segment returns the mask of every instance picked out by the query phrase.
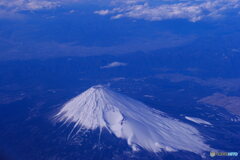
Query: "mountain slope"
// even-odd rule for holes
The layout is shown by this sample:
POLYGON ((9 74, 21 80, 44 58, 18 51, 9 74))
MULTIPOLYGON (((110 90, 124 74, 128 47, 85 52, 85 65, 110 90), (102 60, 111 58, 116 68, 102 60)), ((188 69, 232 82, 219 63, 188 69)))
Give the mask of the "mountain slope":
POLYGON ((100 128, 101 130, 104 128, 117 137, 127 140, 128 145, 132 147, 133 151, 142 148, 152 152, 169 151, 169 152, 174 151, 183 150, 201 154, 202 152, 210 150, 209 146, 205 144, 203 138, 195 128, 187 124, 181 122, 168 116, 164 113, 151 108, 140 102, 120 94, 114 92, 103 86, 100 85, 92 87, 78 96, 66 103, 56 115, 58 121, 66 123, 74 123, 75 125, 73 130, 76 129, 80 132, 82 129, 93 130, 100 128))

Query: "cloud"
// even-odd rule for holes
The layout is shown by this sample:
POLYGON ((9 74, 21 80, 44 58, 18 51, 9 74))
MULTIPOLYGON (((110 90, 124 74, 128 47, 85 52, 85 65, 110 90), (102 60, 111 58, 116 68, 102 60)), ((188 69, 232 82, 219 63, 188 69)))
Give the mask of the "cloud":
POLYGON ((105 15, 109 14, 109 10, 98 10, 100 11, 96 11, 93 13, 101 15, 105 15))
POLYGON ((126 0, 124 1, 115 1, 111 4, 113 4, 114 8, 110 10, 101 10, 94 13, 104 15, 108 14, 112 16, 112 19, 116 19, 120 18, 125 17, 155 21, 163 20, 168 19, 187 19, 190 21, 195 22, 201 20, 205 18, 217 18, 223 16, 226 11, 230 10, 239 9, 240 7, 240 0, 207 0, 203 1, 195 0, 175 1, 171 0, 166 0, 158 4, 153 3, 149 0, 126 0))
POLYGON ((103 68, 112 68, 117 67, 124 66, 128 65, 126 63, 118 62, 113 62, 105 66, 100 67, 103 68))
POLYGON ((53 0, 52 1, 48 0, 1 0, 0 3, 0 8, 4 9, 5 10, 19 12, 17 11, 28 10, 32 10, 49 9, 55 8, 59 6, 60 6, 61 1, 53 0))
POLYGON ((25 17, 23 16, 25 15, 19 12, 24 11, 33 11, 47 9, 52 9, 61 6, 61 1, 53 0, 52 1, 48 0, 0 0, 0 19, 17 19, 25 17))
MULTIPOLYGON (((65 5, 74 4, 79 4, 88 2, 88 0, 0 0, 0 13, 8 13, 6 14, 2 14, 0 15, 0 19, 7 18, 12 18, 15 16, 8 16, 8 14, 12 15, 13 14, 17 14, 18 16, 22 16, 25 15, 20 12, 23 11, 31 11, 44 10, 48 10, 57 8, 61 7, 65 5)), ((70 13, 73 13, 74 11, 75 10, 71 10, 70 13)), ((98 1, 97 3, 99 3, 98 1)))
MULTIPOLYGON (((151 0, 114 0, 102 1, 100 0, 95 2, 101 6, 102 6, 102 2, 107 8, 100 10, 95 11, 94 13, 104 16, 105 15, 110 15, 114 19, 118 19, 124 17, 139 19, 143 19, 147 20, 156 21, 168 19, 187 19, 190 21, 195 22, 201 20, 205 18, 217 18, 223 16, 227 11, 231 10, 240 9, 240 0, 180 0, 182 1, 174 0, 166 0, 158 2, 151 0)), ((89 1, 83 0, 0 0, 0 10, 8 11, 13 12, 18 12, 24 10, 28 10, 35 11, 33 10, 51 9, 55 8, 72 3, 90 3, 89 1)))
POLYGON ((211 123, 199 118, 193 117, 185 116, 185 120, 186 119, 195 123, 199 124, 212 125, 211 123))

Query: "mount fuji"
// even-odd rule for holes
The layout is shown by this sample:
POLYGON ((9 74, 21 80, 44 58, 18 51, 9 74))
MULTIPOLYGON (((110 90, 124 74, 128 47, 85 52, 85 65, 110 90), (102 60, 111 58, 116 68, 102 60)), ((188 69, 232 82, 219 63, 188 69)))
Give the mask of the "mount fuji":
POLYGON ((203 152, 212 150, 205 142, 199 131, 190 125, 170 117, 165 113, 149 107, 138 101, 121 94, 117 93, 102 85, 98 85, 90 88, 66 103, 55 116, 57 121, 65 125, 71 123, 75 124, 72 130, 76 130, 76 134, 84 130, 94 130, 99 128, 100 132, 105 129, 117 137, 127 141, 127 144, 135 151, 142 149, 155 153, 163 151, 174 152, 181 150, 192 152, 201 155, 203 152))

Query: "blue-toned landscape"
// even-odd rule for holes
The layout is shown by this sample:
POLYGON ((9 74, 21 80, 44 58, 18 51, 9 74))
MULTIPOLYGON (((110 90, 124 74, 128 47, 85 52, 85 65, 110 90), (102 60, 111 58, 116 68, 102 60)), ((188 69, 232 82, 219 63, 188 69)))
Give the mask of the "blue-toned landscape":
POLYGON ((0 0, 0 160, 202 160, 235 160, 239 159, 240 147, 240 18, 240 0, 166 0, 162 1, 150 0, 99 0, 95 1, 79 0, 0 0))

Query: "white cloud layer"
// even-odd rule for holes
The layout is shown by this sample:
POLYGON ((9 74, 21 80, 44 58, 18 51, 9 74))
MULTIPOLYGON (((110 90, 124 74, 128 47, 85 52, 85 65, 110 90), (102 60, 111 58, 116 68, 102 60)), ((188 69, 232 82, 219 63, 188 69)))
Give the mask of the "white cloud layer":
POLYGON ((118 62, 113 62, 105 66, 104 66, 100 68, 112 68, 117 67, 124 66, 128 65, 126 63, 118 62))
POLYGON ((0 0, 0 7, 5 10, 17 11, 26 10, 33 10, 46 9, 50 9, 55 8, 59 6, 61 1, 53 0, 52 1, 48 0, 0 0))
POLYGON ((128 0, 120 1, 116 0, 112 2, 113 8, 108 10, 102 10, 94 12, 101 15, 105 15, 107 14, 111 15, 113 19, 117 19, 123 17, 127 17, 139 19, 152 20, 152 21, 170 19, 187 19, 194 22, 201 20, 205 18, 215 18, 223 16, 227 11, 229 11, 240 8, 240 0, 184 0, 180 1, 174 0, 165 0, 156 4, 155 0, 128 0))
MULTIPOLYGON (((217 18, 227 14, 225 12, 236 10, 239 14, 240 4, 240 0, 161 0, 163 1, 149 0, 97 0, 96 3, 100 5, 105 4, 106 8, 101 10, 95 11, 96 14, 103 15, 111 15, 112 19, 116 19, 120 18, 125 17, 155 21, 169 19, 187 19, 190 21, 195 22, 201 20, 205 18, 217 18)), ((15 13, 19 11, 26 10, 31 10, 52 9, 66 4, 73 3, 87 3, 90 1, 82 0, 0 0, 0 11, 3 12, 15 13)))
POLYGON ((186 119, 195 123, 199 124, 212 125, 211 123, 199 118, 193 117, 185 116, 185 120, 186 119))

